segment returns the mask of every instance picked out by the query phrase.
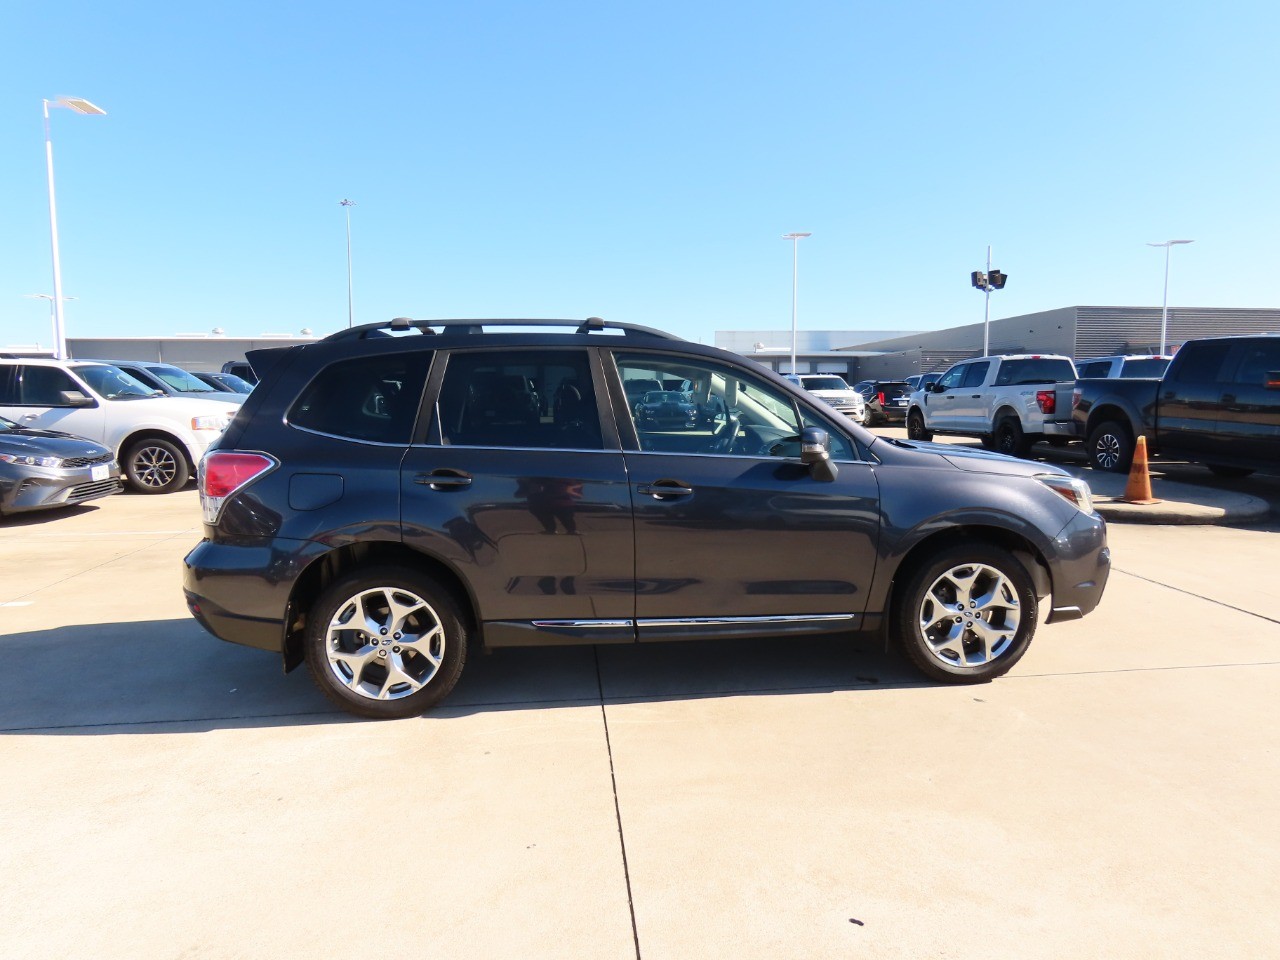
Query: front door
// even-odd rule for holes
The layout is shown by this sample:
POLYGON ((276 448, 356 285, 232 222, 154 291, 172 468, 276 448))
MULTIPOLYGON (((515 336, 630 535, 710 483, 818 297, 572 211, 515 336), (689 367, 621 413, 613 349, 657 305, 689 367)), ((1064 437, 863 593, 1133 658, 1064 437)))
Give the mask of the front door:
POLYGON ((688 382, 687 399, 698 411, 723 410, 721 417, 696 416, 693 423, 653 423, 633 414, 635 448, 625 453, 635 519, 636 615, 640 640, 711 634, 758 635, 849 629, 859 625, 875 567, 879 498, 873 465, 857 459, 852 441, 812 408, 752 372, 713 361, 638 352, 619 352, 614 359, 623 383, 640 378, 688 382), (818 481, 800 461, 798 436, 802 425, 828 429, 839 472, 835 482, 818 481))

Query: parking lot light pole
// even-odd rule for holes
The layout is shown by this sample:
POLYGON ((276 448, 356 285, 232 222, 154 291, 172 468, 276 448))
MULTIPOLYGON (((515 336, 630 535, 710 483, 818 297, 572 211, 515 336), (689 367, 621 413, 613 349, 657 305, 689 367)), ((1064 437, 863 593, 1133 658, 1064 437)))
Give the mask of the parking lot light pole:
POLYGON ((785 235, 781 238, 791 240, 793 244, 793 286, 792 309, 791 348, 790 355, 790 373, 796 376, 797 330, 797 294, 798 272, 798 240, 813 235, 808 232, 794 232, 785 235))
POLYGON ((350 329, 353 325, 353 298, 352 275, 351 235, 350 208, 357 204, 353 201, 345 198, 340 201, 340 205, 344 207, 346 215, 346 223, 348 290, 348 310, 349 314, 348 323, 350 329))
POLYGON ((1166 251, 1166 258, 1162 310, 1159 354, 1163 356, 1166 352, 1167 310, 1170 250, 1173 245, 1191 244, 1194 240, 1172 240, 1156 243, 1150 242, 1146 245, 1153 247, 1163 247, 1166 251))
MULTIPOLYGON (((57 321, 53 295, 49 294, 27 294, 23 297, 30 299, 43 299, 49 301, 50 305, 50 312, 51 326, 54 332, 55 342, 56 342, 57 321)), ((65 301, 76 300, 79 298, 68 296, 61 298, 65 301)))
POLYGON ((989 297, 992 290, 1003 289, 1007 280, 1007 275, 998 270, 993 270, 991 266, 991 246, 988 244, 987 255, 986 272, 978 271, 971 272, 971 286, 985 292, 983 356, 989 356, 989 297))
POLYGON ((46 154, 49 207, 50 213, 53 280, 54 344, 54 358, 66 359, 67 355, 61 279, 55 196, 53 160, 49 115, 50 106, 63 107, 84 115, 105 115, 106 111, 83 98, 59 97, 54 100, 42 99, 46 154))

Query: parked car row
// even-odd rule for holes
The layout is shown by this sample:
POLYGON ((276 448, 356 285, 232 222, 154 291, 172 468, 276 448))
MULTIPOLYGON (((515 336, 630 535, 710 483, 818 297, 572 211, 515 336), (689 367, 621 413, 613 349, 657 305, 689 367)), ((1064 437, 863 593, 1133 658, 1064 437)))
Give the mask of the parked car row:
POLYGON ((252 387, 232 375, 216 374, 212 383, 174 365, 131 361, 61 360, 0 358, 0 515, 75 504, 119 492, 125 483, 141 493, 164 493, 182 488, 194 473, 204 452, 230 421, 252 387))

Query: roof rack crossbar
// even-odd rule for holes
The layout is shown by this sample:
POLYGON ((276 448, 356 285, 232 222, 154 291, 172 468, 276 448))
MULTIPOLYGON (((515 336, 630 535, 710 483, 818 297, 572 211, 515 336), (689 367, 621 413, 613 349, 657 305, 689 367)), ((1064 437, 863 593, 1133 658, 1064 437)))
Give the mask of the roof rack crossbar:
POLYGON ((682 339, 669 333, 642 325, 606 320, 596 317, 588 318, 584 321, 564 319, 451 319, 417 320, 406 317, 398 317, 389 321, 364 324, 343 330, 324 338, 325 341, 364 339, 390 331, 400 333, 415 330, 425 335, 455 334, 480 334, 488 327, 573 327, 575 333, 581 334, 611 330, 618 330, 628 337, 653 338, 676 340, 682 339))

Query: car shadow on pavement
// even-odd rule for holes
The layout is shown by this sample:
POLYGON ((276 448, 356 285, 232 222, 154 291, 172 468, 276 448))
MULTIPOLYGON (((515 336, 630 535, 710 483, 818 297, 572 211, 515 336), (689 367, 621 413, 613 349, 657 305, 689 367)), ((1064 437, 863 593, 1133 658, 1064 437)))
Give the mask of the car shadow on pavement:
MULTIPOLYGON (((304 666, 284 676, 277 655, 218 641, 189 619, 80 625, 0 636, 6 669, 0 675, 0 734, 79 735, 187 731, 359 721, 334 707, 316 690, 304 666)), ((442 719, 492 711, 592 704, 606 703, 766 695, 930 685, 903 660, 868 641, 839 638, 801 639, 777 639, 509 649, 470 655, 463 679, 444 704, 424 717, 442 719)))

